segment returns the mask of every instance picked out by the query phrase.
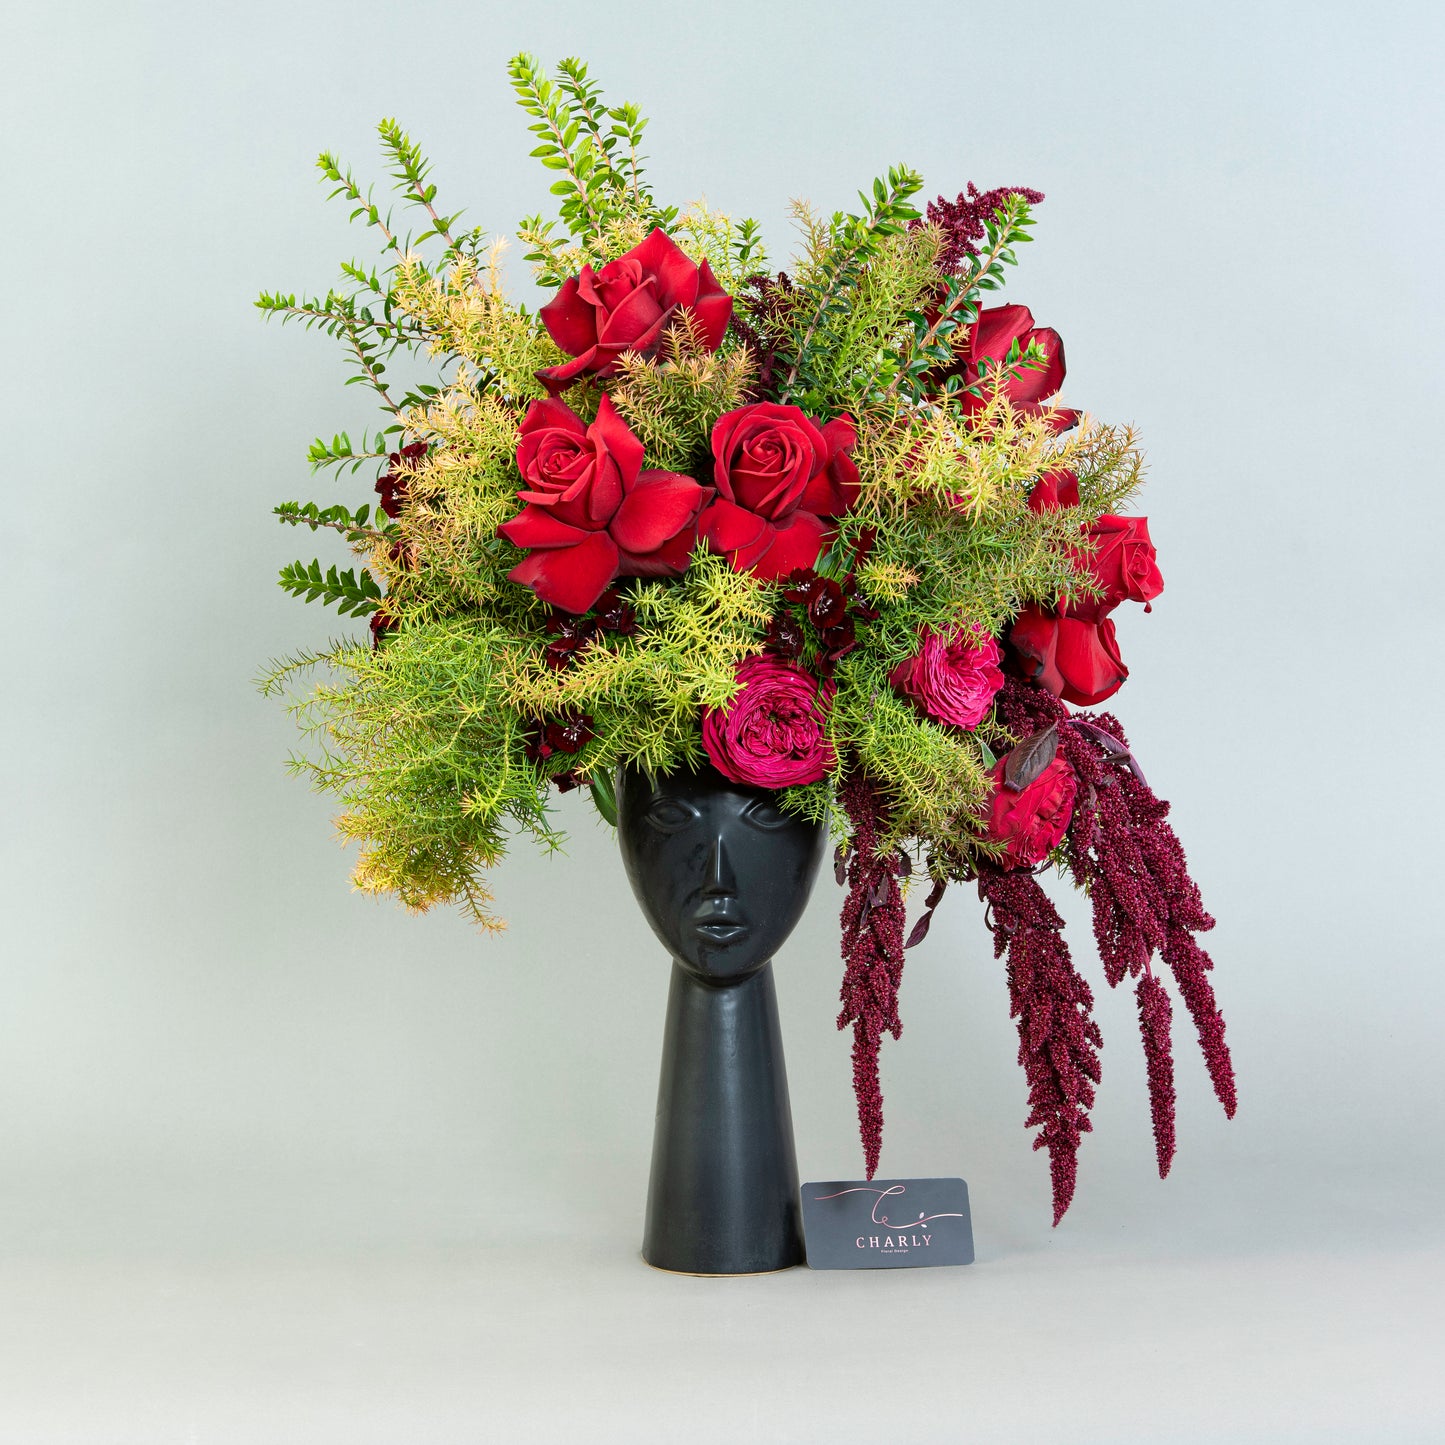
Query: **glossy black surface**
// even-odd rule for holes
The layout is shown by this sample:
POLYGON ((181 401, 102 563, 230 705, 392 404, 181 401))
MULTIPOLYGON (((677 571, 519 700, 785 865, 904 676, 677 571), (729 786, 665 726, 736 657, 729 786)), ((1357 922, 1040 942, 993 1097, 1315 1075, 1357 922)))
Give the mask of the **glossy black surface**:
POLYGON ((659 1268, 702 1274, 739 1274, 781 1269, 803 1262, 796 1162, 771 958, 800 918, 826 848, 826 831, 781 813, 771 792, 732 784, 711 769, 652 781, 640 772, 623 771, 617 787, 619 841, 628 876, 650 926, 674 959, 667 1009, 643 1256, 659 1268))
POLYGON ((669 953, 692 975, 715 983, 739 979, 770 960, 801 918, 826 846, 825 829, 781 812, 772 791, 732 784, 711 768, 652 781, 638 770, 620 773, 617 792, 619 840, 629 879, 650 926, 669 953))

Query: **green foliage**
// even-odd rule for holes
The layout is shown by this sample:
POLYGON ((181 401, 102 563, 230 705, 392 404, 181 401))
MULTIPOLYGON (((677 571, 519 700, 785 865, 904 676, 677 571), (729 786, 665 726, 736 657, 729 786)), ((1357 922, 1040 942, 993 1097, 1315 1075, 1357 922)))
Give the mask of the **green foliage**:
POLYGON ((779 393, 779 401, 795 401, 809 410, 818 410, 828 401, 819 362, 831 324, 845 315, 858 286, 886 239, 897 234, 920 213, 908 202, 922 188, 922 176, 905 166, 894 166, 884 178, 875 178, 871 193, 859 192, 863 207, 861 214, 836 212, 825 229, 804 212, 802 217, 809 247, 798 280, 791 338, 784 348, 789 362, 779 393))
POLYGON ((755 372, 751 356, 745 349, 709 352, 693 319, 685 316, 668 335, 661 360, 652 361, 630 353, 624 358, 611 399, 645 445, 650 466, 705 475, 709 464, 710 433, 718 417, 742 404, 755 372))
MULTIPOLYGON (((590 79, 585 65, 573 57, 559 62, 555 79, 549 79, 537 58, 520 52, 507 67, 519 104, 534 121, 528 128, 540 141, 530 154, 559 176, 550 189, 559 199, 560 220, 572 240, 599 260, 607 259, 608 239, 619 219, 646 231, 655 225, 670 229, 677 216, 676 208, 657 208, 646 185, 639 147, 647 122, 633 103, 610 107, 602 105, 600 88, 590 79)), ((535 215, 523 223, 521 234, 534 248, 526 256, 539 267, 539 280, 547 286, 558 286, 570 271, 554 233, 555 225, 535 215)))
POLYGON ((308 602, 319 599, 326 605, 336 605, 341 615, 365 616, 376 610, 383 595, 374 579, 364 569, 358 574, 349 569, 340 572, 334 564, 322 574, 320 560, 313 560, 309 565, 298 561, 281 568, 279 580, 283 590, 308 602))
POLYGON ((319 526, 339 531, 350 542, 368 542, 385 539, 386 532, 368 524, 372 509, 368 503, 354 510, 341 503, 322 509, 315 503, 286 502, 273 509, 275 514, 285 523, 292 525, 306 525, 314 532, 319 526))
POLYGON ((368 461, 377 461, 388 457, 388 448, 383 444, 384 438, 380 433, 373 442, 363 433, 360 451, 355 450, 349 434, 344 431, 334 435, 329 443, 323 438, 317 438, 311 443, 308 458, 313 472, 330 468, 353 473, 368 461))

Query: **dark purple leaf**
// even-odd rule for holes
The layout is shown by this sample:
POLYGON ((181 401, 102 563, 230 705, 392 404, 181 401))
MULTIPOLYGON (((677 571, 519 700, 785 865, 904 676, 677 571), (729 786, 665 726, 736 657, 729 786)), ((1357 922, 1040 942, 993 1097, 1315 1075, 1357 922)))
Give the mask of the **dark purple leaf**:
POLYGON ((1004 765, 1004 783, 1012 791, 1022 791, 1038 778, 1054 759, 1058 749, 1058 733, 1056 724, 1020 742, 1007 756, 1004 765))
POLYGON ((946 880, 936 880, 925 900, 925 911, 916 922, 905 943, 905 949, 914 947, 928 935, 934 913, 946 890, 946 880))

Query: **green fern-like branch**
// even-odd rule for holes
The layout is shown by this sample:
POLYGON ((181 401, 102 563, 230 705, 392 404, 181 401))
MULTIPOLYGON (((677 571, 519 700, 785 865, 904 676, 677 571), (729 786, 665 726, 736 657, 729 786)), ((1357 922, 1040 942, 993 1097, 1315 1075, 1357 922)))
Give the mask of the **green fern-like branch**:
POLYGON ((811 347, 826 321, 846 308, 850 291, 856 286, 872 254, 883 239, 896 234, 920 213, 908 202, 922 187, 922 176, 908 167, 891 167, 886 178, 875 178, 871 195, 861 191, 862 214, 835 214, 822 254, 816 258, 816 274, 808 281, 806 300, 801 312, 805 320, 780 392, 780 401, 787 402, 811 387, 811 347))
POLYGON ((334 564, 323 574, 319 560, 314 560, 308 565, 299 560, 280 569, 279 583, 283 590, 308 602, 320 599, 326 605, 336 605, 342 616, 365 616, 376 610, 383 595, 375 579, 363 567, 357 575, 351 568, 341 572, 334 564))

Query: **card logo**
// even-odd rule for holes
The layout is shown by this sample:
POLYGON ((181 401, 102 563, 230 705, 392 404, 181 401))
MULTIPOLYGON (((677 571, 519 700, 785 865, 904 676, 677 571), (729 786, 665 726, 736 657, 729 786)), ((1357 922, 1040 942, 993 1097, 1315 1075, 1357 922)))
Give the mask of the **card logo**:
POLYGON ((808 1262, 814 1268, 879 1268, 971 1263, 974 1256, 966 1185, 961 1178, 859 1182, 810 1183, 803 1186, 802 1198, 808 1262))

